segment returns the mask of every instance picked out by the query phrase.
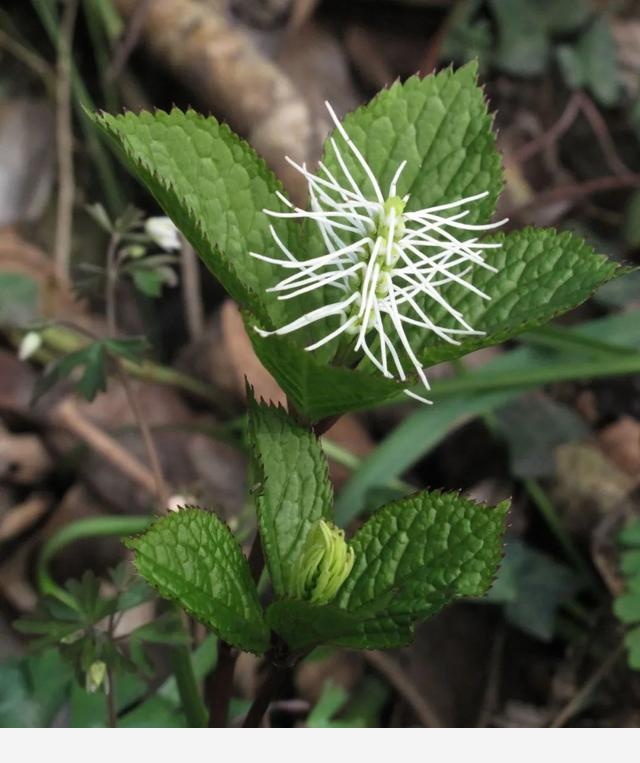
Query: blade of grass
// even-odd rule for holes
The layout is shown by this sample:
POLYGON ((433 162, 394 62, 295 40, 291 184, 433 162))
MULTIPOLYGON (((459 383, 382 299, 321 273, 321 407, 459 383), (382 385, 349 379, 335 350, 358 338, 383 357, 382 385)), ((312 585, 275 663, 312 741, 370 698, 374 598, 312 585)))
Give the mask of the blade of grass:
MULTIPOLYGON (((542 353, 526 346, 500 356, 478 369, 461 376, 435 383, 431 393, 436 405, 421 407, 401 422, 358 467, 339 495, 336 504, 336 521, 343 526, 365 509, 367 492, 388 485, 440 443, 449 432, 475 416, 484 414, 514 399, 524 392, 546 383, 636 373, 640 373, 640 355, 637 351, 604 360, 567 360, 558 352, 542 353)), ((633 350, 640 347, 640 310, 591 321, 567 332, 576 340, 576 348, 587 340, 603 341, 633 350)))
MULTIPOLYGON (((116 176, 111 159, 92 122, 85 111, 94 112, 96 107, 74 63, 71 56, 71 81, 75 110, 81 125, 89 151, 92 155, 105 197, 106 203, 112 215, 116 216, 125 208, 125 198, 116 176)), ((55 7, 49 0, 32 0, 32 4, 56 50, 58 49, 60 39, 59 20, 55 7)))

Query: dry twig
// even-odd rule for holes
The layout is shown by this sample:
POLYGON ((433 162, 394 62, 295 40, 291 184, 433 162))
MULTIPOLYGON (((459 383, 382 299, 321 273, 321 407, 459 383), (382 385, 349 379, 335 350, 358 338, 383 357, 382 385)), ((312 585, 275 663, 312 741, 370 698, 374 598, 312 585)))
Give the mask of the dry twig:
POLYGON ((84 442, 125 475, 148 492, 152 496, 158 496, 156 480, 152 472, 131 453, 110 436, 83 416, 71 399, 66 399, 57 405, 51 414, 53 422, 67 430, 84 442))
POLYGON ((445 726, 438 714, 420 693, 414 684, 394 659, 378 651, 364 651, 364 657, 376 670, 382 674, 391 685, 410 707, 420 722, 424 727, 441 728, 445 726))
POLYGON ((550 724, 550 728, 559 728, 563 727, 578 713, 585 702, 601 682, 609 673, 614 667, 619 658, 624 652, 624 645, 622 642, 601 664, 582 687, 567 704, 550 724))

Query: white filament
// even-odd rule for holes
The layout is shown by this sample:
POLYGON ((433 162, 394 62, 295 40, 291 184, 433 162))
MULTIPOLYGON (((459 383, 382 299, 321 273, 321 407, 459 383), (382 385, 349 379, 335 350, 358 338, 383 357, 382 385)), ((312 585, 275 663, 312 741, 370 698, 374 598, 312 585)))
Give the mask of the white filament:
MULTIPOLYGON (((391 181, 386 199, 373 171, 338 119, 330 105, 325 103, 338 134, 329 140, 347 187, 321 162, 316 175, 287 157, 288 163, 306 178, 309 190, 310 210, 303 210, 278 193, 289 212, 263 210, 270 217, 312 221, 319 229, 327 253, 310 259, 299 260, 285 245, 271 225, 270 232, 284 259, 253 252, 249 253, 255 258, 282 267, 289 274, 267 291, 277 293, 280 300, 294 299, 317 289, 334 288, 343 295, 336 301, 326 304, 273 331, 256 330, 263 336, 288 334, 333 315, 340 318, 339 326, 304 349, 312 351, 347 333, 353 337, 354 352, 361 352, 386 377, 407 381, 407 361, 426 390, 430 389, 427 377, 405 330, 405 326, 419 328, 450 344, 458 345, 460 337, 484 334, 471 327, 462 314, 447 301, 441 288, 454 283, 486 301, 491 297, 471 282, 474 265, 495 273, 497 269, 485 261, 483 252, 501 247, 500 243, 481 243, 477 237, 460 239, 456 232, 481 232, 493 230, 505 222, 474 224, 461 222, 471 211, 465 207, 486 197, 487 191, 417 211, 405 212, 403 208, 411 196, 397 197, 397 186, 407 161, 399 165, 391 181), (428 301, 441 308, 455 321, 455 329, 438 325, 428 316, 428 301), (361 167, 368 181, 367 193, 359 187, 350 170, 347 159, 361 167), (338 136, 343 140, 350 153, 343 156, 338 145, 338 136), (430 300, 417 303, 418 296, 427 296, 430 300), (454 211, 449 217, 440 213, 454 211)), ((405 389, 406 395, 428 404, 429 399, 405 389)))

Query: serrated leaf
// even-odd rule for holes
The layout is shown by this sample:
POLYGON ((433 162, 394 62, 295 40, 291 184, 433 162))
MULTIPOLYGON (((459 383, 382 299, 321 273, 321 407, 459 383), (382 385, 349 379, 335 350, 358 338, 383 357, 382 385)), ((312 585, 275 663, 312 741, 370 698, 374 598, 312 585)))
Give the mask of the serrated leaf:
POLYGON ((485 593, 494 578, 501 556, 502 538, 508 501, 493 508, 483 507, 454 493, 424 492, 381 508, 349 542, 355 553, 354 567, 333 602, 319 607, 304 601, 286 600, 273 603, 268 610, 267 617, 271 627, 295 649, 304 650, 321 643, 353 648, 396 648, 412 641, 415 623, 433 615, 446 605, 461 597, 478 597, 485 593))
MULTIPOLYGON (((599 286, 623 271, 616 263, 597 253, 583 240, 568 232, 559 233, 555 230, 527 228, 520 231, 496 236, 488 240, 501 242, 502 247, 491 251, 486 261, 498 269, 497 274, 477 267, 474 271, 473 284, 491 298, 486 300, 454 283, 442 288, 441 293, 453 308, 459 310, 474 329, 484 332, 483 336, 467 338, 458 346, 445 343, 433 334, 408 332, 416 349, 422 344, 418 356, 426 366, 463 355, 482 347, 498 344, 523 332, 542 325, 586 300, 599 286)), ((452 319, 441 306, 430 303, 427 307, 434 322, 445 327, 453 327, 452 319)))
POLYGON ((293 650, 304 652, 320 644, 350 648, 381 649, 398 648, 411 642, 414 632, 412 619, 403 615, 387 615, 383 612, 359 613, 354 614, 333 604, 316 605, 306 601, 289 599, 276 601, 271 604, 267 611, 267 619, 272 629, 282 637, 293 650))
MULTIPOLYGON (((415 76, 381 91, 368 103, 345 116, 343 126, 350 138, 364 157, 385 195, 399 167, 406 162, 397 187, 398 196, 410 195, 406 212, 457 200, 465 196, 487 192, 487 196, 473 205, 464 219, 469 222, 484 221, 492 215, 503 184, 501 159, 496 149, 492 123, 482 89, 477 85, 477 64, 471 63, 455 71, 448 70, 423 78, 415 76)), ((366 198, 375 199, 375 193, 367 172, 350 149, 345 152, 345 141, 335 129, 324 145, 323 164, 332 175, 342 178, 346 176, 332 143, 333 138, 341 150, 342 158, 351 178, 366 198)), ((293 252, 300 258, 308 259, 326 253, 326 246, 319 225, 308 219, 301 227, 304 247, 293 252)), ((294 333, 293 341, 302 348, 328 333, 328 323, 324 319, 294 333)), ((329 362, 336 351, 336 343, 330 343, 313 352, 319 360, 329 362)), ((309 311, 308 294, 304 294, 304 303, 299 299, 290 300, 298 315, 309 311)), ((326 289, 325 301, 335 300, 335 293, 326 289)))
POLYGON ((252 448, 253 480, 259 484, 256 499, 260 532, 273 587, 280 596, 290 596, 293 590, 295 563, 311 526, 321 518, 330 519, 333 512, 333 491, 328 476, 327 461, 315 436, 293 422, 283 409, 259 404, 251 400, 249 418, 249 437, 252 448))
MULTIPOLYGON (((269 220, 262 212, 263 207, 283 210, 283 205, 274 194, 283 188, 263 161, 248 144, 212 117, 204 117, 191 110, 183 112, 175 107, 169 114, 163 111, 131 113, 115 116, 107 114, 94 115, 93 119, 115 142, 132 170, 151 192, 165 212, 184 234, 210 269, 234 299, 268 322, 284 317, 285 308, 281 302, 261 299, 265 288, 273 284, 272 266, 251 257, 249 251, 271 252, 274 246, 269 230, 269 220)), ((297 235, 295 227, 284 222, 277 228, 285 243, 297 235)))
POLYGON ((433 614, 446 604, 460 597, 478 597, 484 594, 493 580, 502 554, 502 539, 509 502, 505 501, 494 507, 483 507, 457 494, 434 491, 419 493, 388 505, 376 512, 350 541, 355 554, 355 563, 352 571, 335 598, 337 605, 354 613, 379 609, 390 615, 422 619, 433 614))
MULTIPOLYGON (((435 75, 422 78, 415 76, 381 91, 367 104, 346 115, 343 121, 344 128, 364 156, 385 194, 400 164, 407 161, 397 187, 397 196, 411 195, 406 211, 433 206, 487 191, 489 195, 476 203, 464 219, 471 222, 484 221, 491 217, 503 184, 501 159, 496 149, 495 137, 483 92, 477 83, 477 64, 473 62, 456 70, 447 69, 435 75)), ((343 157, 358 187, 371 193, 371 185, 363 168, 352 155, 343 157)), ((323 161, 333 173, 340 174, 340 167, 331 143, 327 140, 323 161)))
POLYGON ((399 396, 402 389, 400 384, 377 373, 354 370, 321 362, 314 354, 298 347, 286 337, 274 336, 263 338, 252 329, 252 322, 247 320, 249 334, 256 354, 267 370, 271 373, 294 404, 297 411, 310 422, 356 410, 363 410, 399 396))
POLYGON ((145 534, 127 540, 126 545, 136 552, 135 563, 140 574, 166 598, 175 601, 225 640, 246 651, 261 653, 268 647, 269 635, 247 561, 231 532, 213 513, 190 507, 157 520, 145 534))

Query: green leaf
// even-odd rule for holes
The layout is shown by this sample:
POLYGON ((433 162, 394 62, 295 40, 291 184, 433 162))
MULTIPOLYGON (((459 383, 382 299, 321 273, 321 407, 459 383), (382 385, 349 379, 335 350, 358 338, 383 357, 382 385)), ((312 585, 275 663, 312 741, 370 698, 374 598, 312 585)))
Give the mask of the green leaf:
POLYGON ((640 594, 629 592, 623 594, 615 599, 613 606, 614 613, 619 620, 626 624, 640 623, 640 594))
POLYGON ((272 336, 264 338, 258 335, 251 327, 256 324, 245 318, 254 349, 262 364, 271 373, 294 404, 297 411, 310 422, 352 411, 366 409, 396 397, 401 393, 402 385, 384 377, 380 374, 334 366, 322 362, 312 353, 299 348, 287 337, 272 336))
POLYGON ((490 5, 498 25, 498 40, 495 58, 497 65, 506 72, 521 76, 533 76, 543 72, 547 64, 549 53, 549 39, 544 17, 530 0, 490 0, 490 5))
POLYGON ((422 619, 432 615, 446 604, 460 597, 478 597, 484 594, 494 579, 502 554, 502 539, 509 502, 505 501, 494 507, 483 507, 457 494, 435 491, 419 493, 388 505, 376 512, 350 541, 355 554, 355 563, 352 571, 337 595, 336 603, 350 612, 356 613, 379 608, 392 615, 422 619))
MULTIPOLYGON (((407 212, 488 191, 488 196, 474 204, 465 220, 470 222, 485 221, 492 215, 503 184, 501 160, 496 148, 495 137, 483 92, 477 83, 477 65, 475 61, 454 71, 447 69, 435 75, 422 78, 415 76, 381 91, 367 104, 346 115, 343 122, 344 128, 364 156, 385 193, 402 161, 408 161, 398 183, 397 196, 411 194, 407 212)), ((366 173, 350 152, 344 158, 349 170, 359 187, 372 193, 366 173)), ((340 173, 340 167, 331 143, 326 141, 323 161, 333 173, 340 173)), ((318 241, 317 225, 309 225, 310 231, 318 241)), ((335 131, 333 136, 340 146, 344 144, 335 131)))
MULTIPOLYGON (((437 446, 449 432, 474 417, 495 409, 541 383, 587 377, 593 372, 583 372, 584 365, 567 358, 566 352, 543 353, 531 347, 522 347, 499 355, 481 368, 469 369, 466 375, 434 383, 433 396, 436 404, 432 406, 421 406, 381 441, 376 449, 362 462, 341 491, 336 502, 336 522, 343 526, 360 513, 367 504, 369 496, 381 487, 390 483, 437 446), (541 382, 540 371, 544 376, 541 382)), ((640 347, 640 311, 593 320, 570 330, 569 334, 580 340, 606 341, 631 349, 640 347)))
POLYGON ((118 356, 133 361, 139 361, 143 353, 147 350, 149 345, 145 339, 133 338, 129 339, 104 339, 95 341, 76 351, 69 354, 50 364, 38 381, 35 388, 33 397, 35 401, 57 383, 69 377, 76 368, 82 370, 75 384, 76 392, 89 401, 94 400, 97 394, 106 390, 108 378, 108 362, 109 356, 118 356))
MULTIPOLYGON (((93 119, 114 141, 131 169, 150 191, 167 214, 188 239, 209 268, 235 300, 250 309, 263 321, 280 321, 286 312, 283 303, 271 298, 267 305, 262 297, 265 287, 273 285, 272 266, 250 256, 249 252, 270 253, 275 247, 269 229, 269 219, 261 212, 264 207, 281 210, 285 207, 274 194, 283 188, 261 158, 225 125, 190 110, 185 112, 175 108, 169 113, 161 111, 114 116, 106 114, 94 115, 93 119)), ((285 243, 297 240, 297 228, 283 221, 278 230, 285 243)))
POLYGON ((622 552, 620 556, 621 560, 620 566, 622 573, 626 576, 632 576, 640 573, 640 547, 639 549, 626 551, 622 552))
POLYGON ((596 17, 583 33, 574 47, 566 45, 559 47, 557 53, 560 69, 568 85, 575 89, 584 87, 590 90, 601 106, 610 107, 617 103, 621 94, 621 83, 617 60, 617 48, 608 19, 602 14, 596 17))
POLYGON ((508 501, 493 508, 483 507, 454 493, 424 492, 385 506, 377 512, 349 542, 355 553, 355 565, 331 604, 319 606, 304 601, 284 600, 273 603, 266 613, 271 627, 295 649, 305 650, 322 643, 353 648, 395 648, 411 642, 415 623, 434 614, 459 597, 478 597, 485 593, 494 578, 501 556, 501 546, 508 501))
POLYGON ((272 629, 282 637, 293 650, 304 652, 320 644, 352 648, 380 649, 397 648, 407 644, 413 639, 413 623, 411 618, 403 615, 389 615, 381 611, 351 613, 333 603, 325 605, 316 605, 306 601, 290 599, 274 601, 267 610, 267 620, 272 629))
MULTIPOLYGON (((387 189, 401 162, 408 161, 397 188, 399 194, 411 193, 408 211, 487 191, 489 195, 475 204, 465 219, 473 222, 490 217, 502 187, 501 161, 495 147, 495 138, 483 93, 476 83, 477 67, 472 63, 454 72, 449 70, 424 78, 414 77, 380 92, 373 100, 345 117, 344 128, 366 159, 382 188, 387 189)), ((363 408, 388 400, 399 392, 401 386, 366 367, 360 372, 348 370, 343 358, 338 368, 328 366, 337 346, 331 343, 311 354, 301 349, 311 341, 327 333, 326 321, 321 321, 288 337, 259 337, 253 329, 257 321, 248 316, 246 320, 256 354, 295 404, 297 409, 310 420, 363 408)), ((302 226, 304 250, 294 250, 297 256, 309 258, 325 253, 325 245, 317 225, 310 221, 302 226)), ((368 194, 373 193, 367 174, 350 152, 345 152, 344 160, 355 182, 368 194)), ((330 172, 340 175, 342 171, 330 140, 327 140, 323 160, 330 172)), ((304 310, 299 300, 290 300, 295 316, 309 311, 309 300, 305 299, 304 310)), ((335 130, 333 136, 341 146, 344 142, 335 130)))
POLYGON ((636 520, 631 522, 619 533, 618 538, 619 542, 623 545, 630 546, 636 546, 640 547, 640 520, 636 520))
POLYGON ((158 298, 161 294, 165 280, 161 272, 145 268, 135 268, 131 270, 131 277, 137 289, 146 296, 152 298, 158 298))
POLYGON ((498 427, 508 446, 511 472, 514 476, 521 478, 551 476, 555 470, 555 448, 562 444, 581 440, 589 434, 589 430, 582 419, 569 406, 558 403, 549 397, 540 393, 528 395, 499 408, 496 413, 498 427))
POLYGON ((253 479, 258 484, 256 500, 261 538, 273 586, 277 594, 285 597, 292 594, 295 589, 294 581, 295 563, 310 529, 320 518, 330 519, 333 512, 333 491, 328 476, 327 462, 316 437, 293 422, 283 409, 259 404, 251 398, 249 418, 249 437, 252 448, 253 479))
POLYGON ((38 305, 38 284, 31 278, 21 273, 3 272, 0 275, 0 326, 22 326, 34 320, 37 315, 38 305))
POLYGON ((0 662, 0 728, 48 727, 56 714, 60 711, 73 679, 71 668, 65 663, 56 649, 50 649, 40 654, 34 654, 19 660, 11 658, 0 662))
POLYGON ((156 521, 147 532, 126 542, 127 546, 136 551, 135 564, 141 575, 165 597, 176 602, 225 640, 246 651, 261 653, 268 647, 269 637, 247 561, 231 532, 214 514, 191 506, 156 521))
POLYGON ((581 581, 570 568, 563 564, 515 539, 511 539, 506 542, 505 556, 500 568, 496 581, 484 601, 502 605, 508 621, 530 635, 543 641, 550 641, 555 633, 557 613, 560 606, 572 599, 581 587, 581 581))
MULTIPOLYGON (((623 272, 614 262, 597 253, 583 240, 567 232, 559 233, 550 229, 527 229, 489 239, 502 243, 502 248, 492 250, 486 261, 499 270, 495 274, 485 269, 474 269, 473 284, 492 299, 485 300, 454 282, 440 291, 453 308, 459 310, 474 329, 484 332, 483 336, 467 338, 458 346, 445 343, 435 335, 415 332, 409 334, 417 350, 421 342, 422 348, 418 355, 426 366, 463 355, 482 347, 498 344, 523 332, 542 325, 586 300, 600 285, 623 272)), ((440 305, 429 304, 430 318, 443 327, 453 327, 452 319, 440 305)))

